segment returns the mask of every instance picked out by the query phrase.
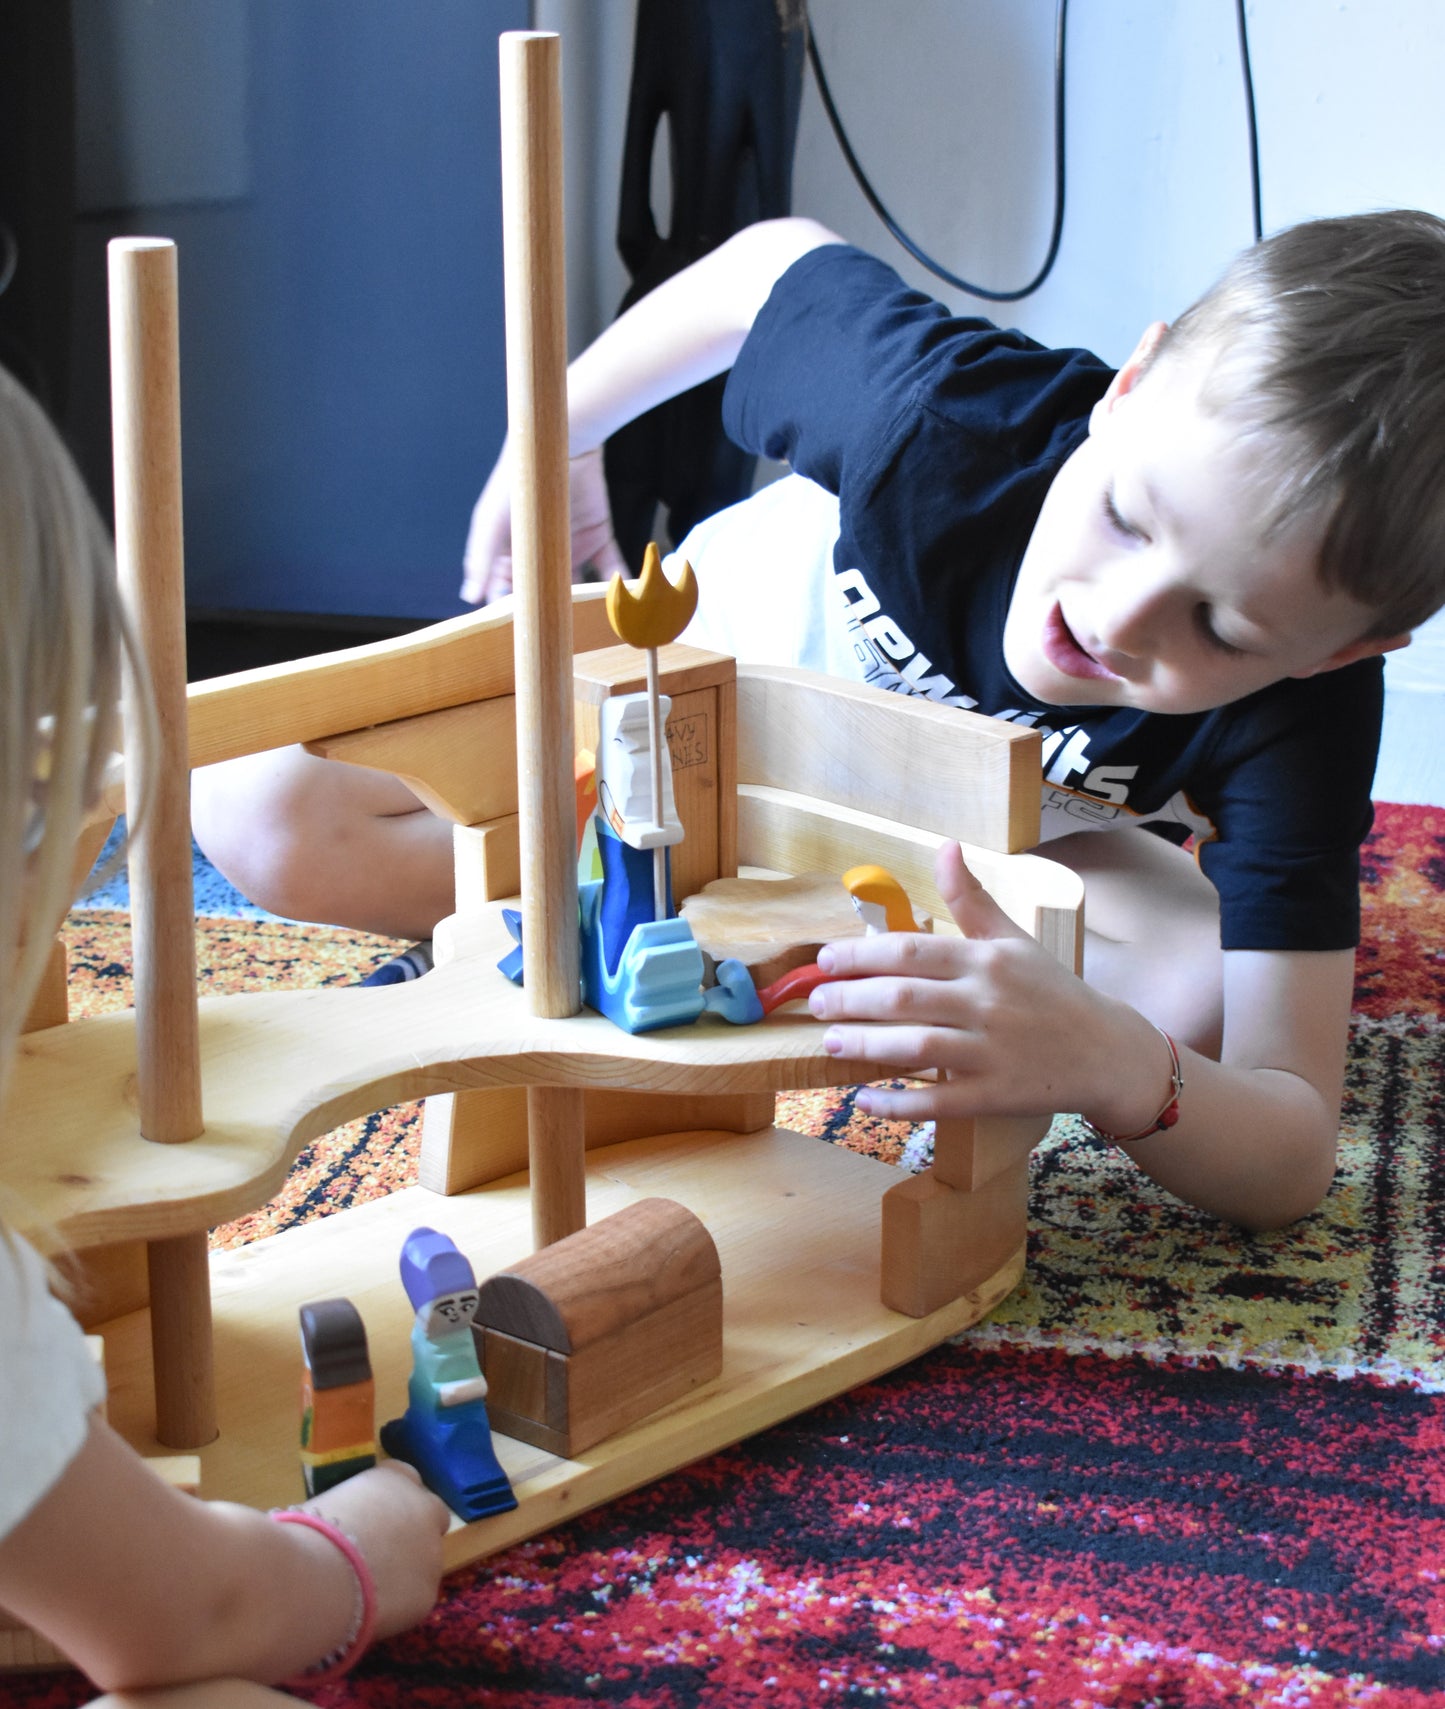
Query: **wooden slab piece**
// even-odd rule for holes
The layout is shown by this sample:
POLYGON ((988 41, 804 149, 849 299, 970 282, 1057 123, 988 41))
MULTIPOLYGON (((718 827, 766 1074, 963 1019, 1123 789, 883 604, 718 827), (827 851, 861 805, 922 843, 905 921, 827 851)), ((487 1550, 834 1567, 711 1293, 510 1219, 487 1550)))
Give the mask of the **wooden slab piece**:
MULTIPOLYGON (((679 911, 692 927, 697 943, 715 960, 735 958, 747 966, 759 989, 795 968, 815 961, 820 946, 834 939, 864 935, 864 926, 837 874, 811 873, 791 878, 736 877, 718 879, 681 903, 679 911)), ((914 909, 920 928, 931 930, 931 918, 914 909)))

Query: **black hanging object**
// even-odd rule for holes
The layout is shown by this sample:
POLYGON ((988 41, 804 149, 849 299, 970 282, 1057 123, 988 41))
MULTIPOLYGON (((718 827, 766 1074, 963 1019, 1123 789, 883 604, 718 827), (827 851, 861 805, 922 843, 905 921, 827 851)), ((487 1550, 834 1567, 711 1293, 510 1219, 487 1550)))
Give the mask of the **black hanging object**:
MULTIPOLYGON (((633 279, 618 313, 748 224, 790 212, 792 168, 801 99, 804 49, 802 5, 790 0, 639 0, 620 199, 617 247, 633 279), (651 204, 651 168, 657 130, 665 117, 669 128, 672 193, 671 216, 665 237, 657 228, 651 204)), ((659 502, 667 508, 671 538, 678 542, 693 524, 749 494, 756 460, 727 440, 720 423, 723 376, 664 403, 621 429, 606 444, 605 465, 617 541, 633 573, 639 572, 659 502)))

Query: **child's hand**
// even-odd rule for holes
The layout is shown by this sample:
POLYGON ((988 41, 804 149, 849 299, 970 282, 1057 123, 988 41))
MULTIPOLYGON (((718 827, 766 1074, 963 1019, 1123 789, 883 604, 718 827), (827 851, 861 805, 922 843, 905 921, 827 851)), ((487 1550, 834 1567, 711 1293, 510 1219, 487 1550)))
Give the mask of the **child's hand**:
POLYGON ((939 890, 964 938, 897 933, 840 940, 823 947, 818 964, 838 979, 818 987, 809 999, 812 1014, 831 1023, 824 1044, 831 1054, 922 1072, 940 1070, 938 1085, 908 1092, 869 1088, 858 1095, 861 1107, 884 1118, 920 1120, 946 1116, 1039 1114, 1090 1108, 1101 1065, 1116 1062, 1123 1017, 1148 1029, 1132 1012, 1092 991, 1008 918, 966 868, 959 846, 951 842, 940 849, 934 869, 939 890))
MULTIPOLYGON (((474 508, 464 556, 464 579, 460 597, 472 604, 487 604, 512 590, 512 500, 509 455, 504 448, 474 508)), ((601 447, 572 458, 569 465, 570 519, 573 581, 581 580, 583 569, 591 563, 604 581, 620 570, 626 574, 626 565, 615 540, 603 467, 601 447)))
POLYGON ((413 1467, 386 1460, 303 1504, 337 1524, 359 1545, 375 1581, 377 1601, 376 1634, 380 1638, 404 1631, 426 1617, 436 1602, 442 1570, 442 1538, 450 1524, 448 1510, 438 1498, 423 1487, 413 1467))

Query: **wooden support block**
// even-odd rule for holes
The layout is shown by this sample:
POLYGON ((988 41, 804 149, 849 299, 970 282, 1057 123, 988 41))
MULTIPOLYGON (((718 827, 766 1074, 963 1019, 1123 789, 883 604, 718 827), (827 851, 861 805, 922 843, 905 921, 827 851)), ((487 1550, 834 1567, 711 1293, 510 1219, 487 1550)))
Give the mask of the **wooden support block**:
POLYGON ((391 773, 401 778, 433 812, 457 825, 470 825, 517 812, 516 707, 513 695, 500 696, 306 742, 307 751, 320 756, 391 773))
MULTIPOLYGON (((511 1087, 432 1095, 425 1103, 419 1165, 419 1185, 439 1194, 456 1195, 528 1169, 527 1105, 525 1088, 511 1087)), ((665 1132, 718 1131, 752 1134, 773 1124, 776 1098, 772 1092, 680 1094, 602 1089, 584 1093, 584 1142, 587 1149, 665 1132)))
POLYGON ((520 891, 520 837, 518 815, 512 814, 484 823, 454 826, 453 837, 456 912, 460 914, 478 911, 485 903, 515 897, 520 891))
POLYGON ((150 1298, 146 1242, 140 1240, 111 1243, 63 1256, 57 1261, 66 1286, 66 1304, 83 1328, 88 1330, 146 1306, 150 1298))
MULTIPOLYGON (((675 905, 714 879, 737 874, 736 789, 730 784, 735 775, 735 661, 677 642, 658 648, 659 688, 672 702, 665 728, 671 761, 674 799, 685 840, 672 849, 672 886, 675 905)), ((600 704, 614 695, 640 692, 646 684, 641 657, 634 648, 618 646, 580 655, 574 662, 577 746, 597 750, 600 704)))
POLYGON ((719 1375, 722 1364, 722 1287, 716 1247, 699 1218, 669 1199, 643 1199, 490 1279, 483 1285, 475 1322, 478 1350, 489 1385, 488 1409, 496 1429, 569 1458, 719 1375))
POLYGON ((667 1132, 717 1131, 752 1134, 774 1123, 776 1098, 772 1092, 680 1094, 601 1089, 586 1094, 586 1142, 589 1149, 667 1132))
POLYGON ((184 1494, 199 1496, 201 1487, 201 1461, 199 1455, 184 1454, 147 1457, 145 1464, 165 1483, 184 1494))
POLYGON ((520 1086, 435 1094, 425 1100, 419 1156, 419 1184, 428 1190, 443 1195, 456 1195, 528 1168, 527 1102, 526 1089, 520 1086))
POLYGON ((21 1028, 22 1033, 29 1033, 65 1023, 68 1019, 68 952, 63 936, 56 935, 43 976, 30 1009, 21 1028))
POLYGON ((1029 1151, 1046 1135, 1052 1118, 1044 1117, 943 1118, 935 1123, 934 1149, 931 1173, 944 1184, 964 1192, 977 1190, 1006 1169, 1023 1152, 1029 1151))
POLYGON ((990 1278, 1026 1243, 1028 1166, 1025 1156, 975 1191, 962 1191, 946 1185, 930 1169, 890 1188, 882 1199, 881 1299, 885 1306, 917 1319, 969 1294, 990 1278))
POLYGON ((152 1342, 156 1393, 156 1438, 166 1447, 189 1450, 204 1446, 217 1436, 214 1388, 208 1250, 204 1231, 150 1242, 148 1250, 152 1342))

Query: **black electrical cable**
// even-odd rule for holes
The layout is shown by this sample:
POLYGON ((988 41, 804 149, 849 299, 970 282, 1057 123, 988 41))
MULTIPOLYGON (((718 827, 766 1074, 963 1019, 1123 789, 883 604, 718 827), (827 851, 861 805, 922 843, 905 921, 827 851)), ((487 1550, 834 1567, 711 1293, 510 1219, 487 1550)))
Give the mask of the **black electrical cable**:
POLYGON ((1042 285, 1054 266, 1061 240, 1065 207, 1065 44, 1068 0, 1057 0, 1055 27, 1054 82, 1054 135, 1055 197, 1053 223, 1047 252, 1037 275, 1021 289, 992 290, 960 278, 936 262, 905 233, 882 202, 867 177, 847 137, 829 89, 810 20, 805 20, 808 54, 824 109, 842 152, 865 199, 896 241, 923 266, 953 287, 990 302, 1014 302, 1030 295, 1042 285))
MULTIPOLYGON (((966 281, 940 265, 903 231, 881 200, 863 170, 841 122, 822 65, 810 19, 805 18, 807 48, 822 103, 844 158, 868 203, 896 241, 923 266, 950 285, 987 301, 1008 302, 1020 300, 1038 290, 1053 269, 1061 239, 1065 205, 1065 55, 1067 0, 1058 0, 1056 12, 1054 99, 1055 127, 1055 212, 1048 251, 1035 279, 1017 290, 995 291, 966 281)), ((1246 0, 1235 0, 1235 7, 1247 123, 1253 236, 1257 242, 1263 235, 1261 182, 1256 109, 1246 15, 1246 0)))
POLYGON ((7 291, 15 275, 18 264, 18 245, 13 232, 7 223, 0 221, 0 295, 7 291))
POLYGON ((1256 110, 1246 16, 1245 0, 1236 0, 1236 17, 1245 97, 1252 204, 1253 239, 1258 242, 1263 236, 1261 185, 1256 110))

